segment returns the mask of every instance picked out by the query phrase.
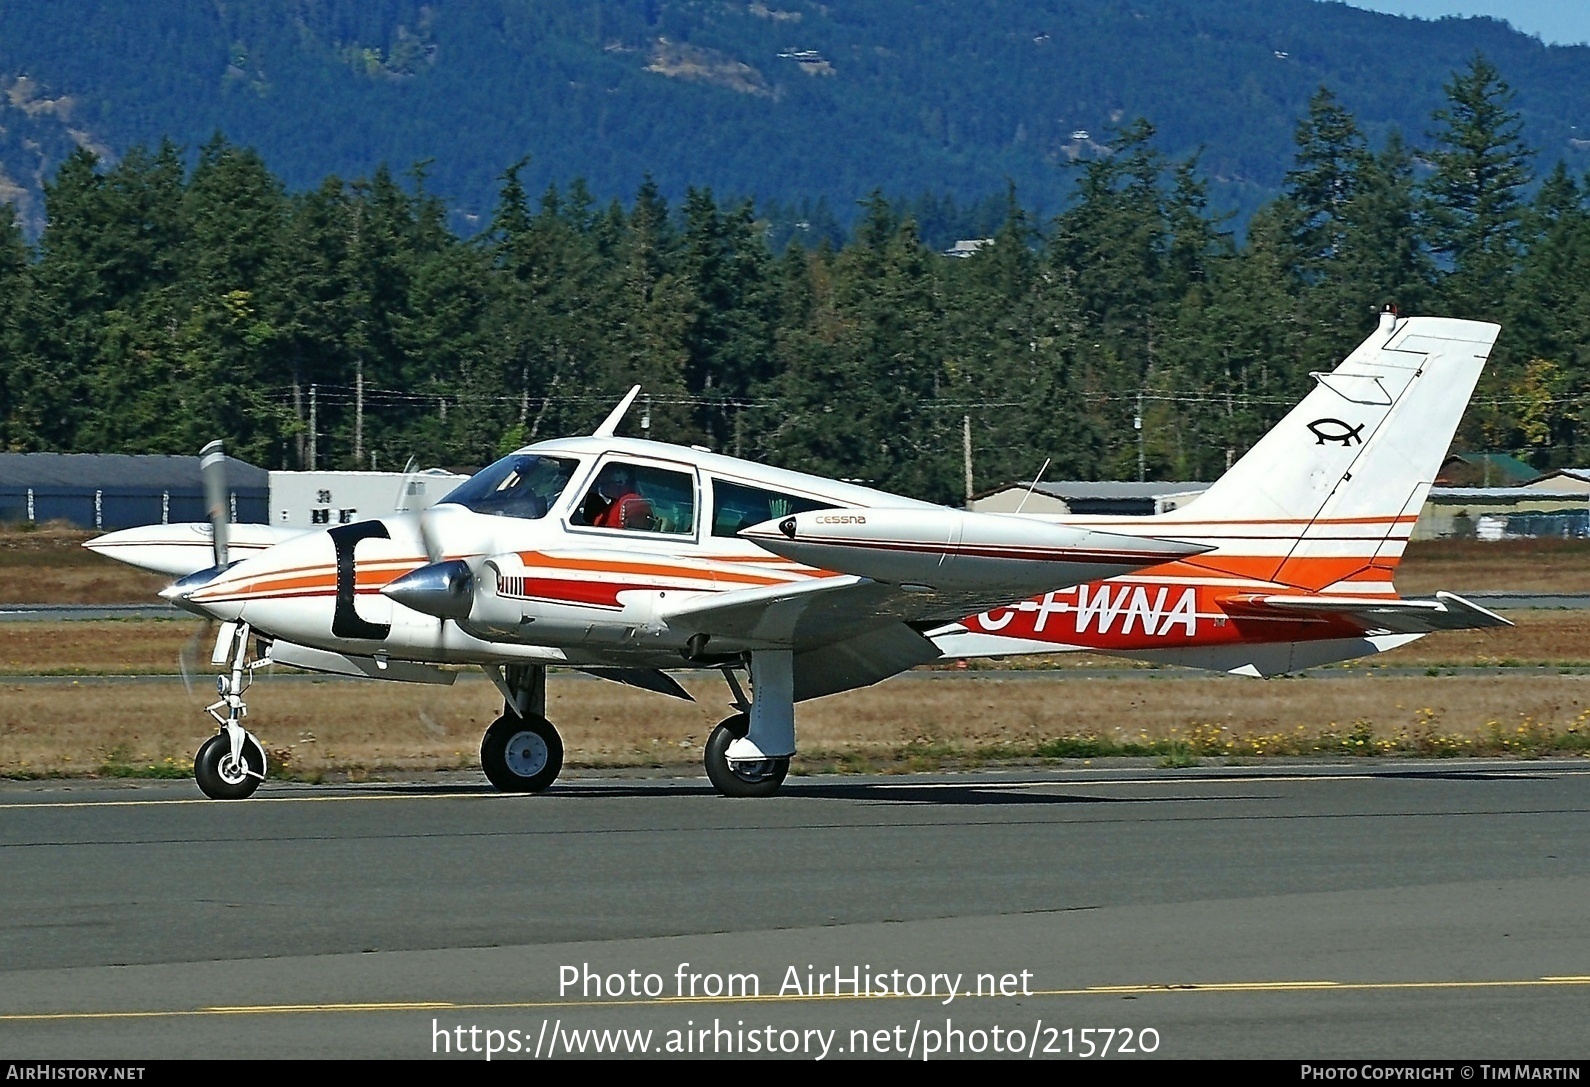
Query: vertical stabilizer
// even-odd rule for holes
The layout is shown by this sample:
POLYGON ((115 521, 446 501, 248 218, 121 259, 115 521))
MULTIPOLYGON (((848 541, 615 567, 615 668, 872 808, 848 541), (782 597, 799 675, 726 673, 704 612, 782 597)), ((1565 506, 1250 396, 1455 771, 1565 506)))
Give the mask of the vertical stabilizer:
POLYGON ((1387 312, 1376 331, 1331 373, 1315 374, 1316 388, 1209 490, 1183 508, 1155 521, 1165 527, 1186 521, 1193 537, 1218 524, 1229 542, 1195 562, 1219 569, 1223 552, 1238 547, 1238 537, 1290 540, 1288 547, 1272 549, 1275 565, 1263 571, 1245 563, 1246 572, 1316 591, 1355 577, 1388 580, 1443 460, 1500 328, 1496 324, 1426 317, 1399 319, 1387 312))

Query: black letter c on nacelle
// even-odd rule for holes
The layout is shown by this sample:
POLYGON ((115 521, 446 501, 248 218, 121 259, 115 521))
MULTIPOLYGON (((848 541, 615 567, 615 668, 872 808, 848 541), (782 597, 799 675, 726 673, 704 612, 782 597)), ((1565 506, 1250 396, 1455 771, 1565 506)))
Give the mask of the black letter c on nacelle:
POLYGON ((355 548, 360 541, 370 538, 391 539, 389 531, 381 521, 374 520, 340 526, 327 531, 335 547, 337 571, 335 608, 331 626, 333 637, 381 641, 387 638, 391 629, 390 624, 370 623, 359 616, 355 608, 355 548))

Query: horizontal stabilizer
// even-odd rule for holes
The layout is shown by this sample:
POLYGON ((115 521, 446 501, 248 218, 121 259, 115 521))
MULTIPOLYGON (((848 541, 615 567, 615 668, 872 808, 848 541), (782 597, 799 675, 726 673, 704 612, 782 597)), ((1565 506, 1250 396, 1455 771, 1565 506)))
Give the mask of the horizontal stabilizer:
POLYGON ((1426 633, 1444 630, 1477 629, 1514 625, 1508 619, 1452 593, 1442 591, 1429 598, 1390 599, 1351 596, 1254 594, 1233 597, 1221 602, 1231 612, 1269 612, 1296 616, 1343 617, 1370 629, 1396 633, 1426 633))

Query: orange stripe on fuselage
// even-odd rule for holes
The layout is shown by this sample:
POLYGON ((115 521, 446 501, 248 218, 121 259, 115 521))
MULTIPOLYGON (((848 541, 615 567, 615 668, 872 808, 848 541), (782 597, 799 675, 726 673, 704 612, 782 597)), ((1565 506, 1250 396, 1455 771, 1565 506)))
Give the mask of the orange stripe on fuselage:
MULTIPOLYGON (((525 552, 518 555, 527 568, 548 569, 697 580, 724 581, 748 585, 770 585, 789 583, 792 578, 752 574, 734 570, 715 570, 673 565, 553 556, 537 552, 525 552)), ((704 556, 700 561, 713 562, 718 560, 704 556)))

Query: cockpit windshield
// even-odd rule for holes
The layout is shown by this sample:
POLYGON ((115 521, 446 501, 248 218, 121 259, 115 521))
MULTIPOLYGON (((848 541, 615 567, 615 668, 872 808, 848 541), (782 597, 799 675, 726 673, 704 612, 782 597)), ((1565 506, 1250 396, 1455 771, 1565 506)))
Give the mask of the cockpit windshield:
POLYGON ((526 453, 518 453, 503 458, 480 471, 443 498, 442 502, 462 505, 478 513, 529 519, 543 518, 562 493, 579 463, 575 459, 549 457, 526 453))

